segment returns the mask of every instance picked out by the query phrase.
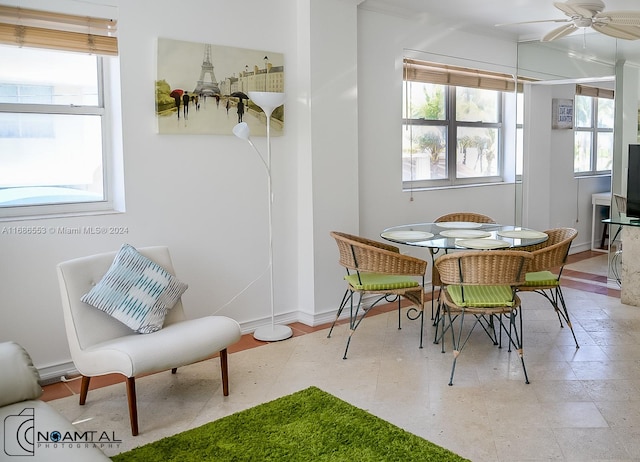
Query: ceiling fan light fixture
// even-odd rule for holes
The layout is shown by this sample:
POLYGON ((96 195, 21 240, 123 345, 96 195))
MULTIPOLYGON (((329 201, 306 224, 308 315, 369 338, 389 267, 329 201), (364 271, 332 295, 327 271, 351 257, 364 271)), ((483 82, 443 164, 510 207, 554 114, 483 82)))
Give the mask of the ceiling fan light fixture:
POLYGON ((576 27, 590 27, 592 24, 592 19, 590 18, 579 17, 579 18, 574 19, 573 22, 576 27))

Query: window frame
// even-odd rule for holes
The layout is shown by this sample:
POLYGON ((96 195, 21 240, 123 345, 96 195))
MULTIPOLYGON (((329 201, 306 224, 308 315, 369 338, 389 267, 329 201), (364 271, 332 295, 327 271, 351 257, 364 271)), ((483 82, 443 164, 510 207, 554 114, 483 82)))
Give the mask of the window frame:
POLYGON ((610 128, 602 128, 598 127, 598 99, 612 99, 607 96, 600 96, 597 94, 583 94, 578 90, 576 93, 576 97, 590 98, 591 110, 590 127, 579 127, 577 117, 574 117, 574 167, 573 169, 574 177, 599 176, 604 176, 611 175, 613 169, 601 170, 597 170, 598 160, 598 138, 601 133, 609 133, 615 136, 615 131, 613 126, 610 128), (590 133, 591 146, 590 147, 590 169, 583 171, 575 171, 576 150, 576 135, 579 133, 590 133))
MULTIPOLYGON (((496 91, 498 100, 498 106, 497 122, 478 122, 458 121, 456 117, 456 91, 458 87, 463 87, 467 85, 447 85, 439 83, 433 83, 444 86, 445 103, 445 118, 441 120, 412 119, 405 116, 409 114, 403 114, 402 123, 402 130, 411 129, 412 126, 429 126, 446 127, 446 166, 447 178, 441 179, 415 180, 402 180, 403 191, 411 191, 463 186, 492 184, 504 181, 505 148, 504 144, 505 136, 504 132, 505 96, 503 91, 492 88, 479 88, 485 90, 496 91), (497 150, 497 167, 498 175, 486 176, 478 176, 469 178, 457 177, 458 141, 457 133, 460 127, 481 128, 495 128, 499 131, 496 142, 497 150)), ((405 72, 403 79, 403 86, 407 92, 408 87, 414 80, 408 80, 405 72)), ((401 156, 404 156, 401 149, 401 156)))
POLYGON ((14 38, 12 43, 2 34, 9 33, 15 28, 16 34, 20 32, 25 40, 23 47, 43 51, 90 54, 96 57, 97 104, 93 105, 12 103, 0 103, 0 112, 16 114, 82 115, 100 117, 101 137, 100 143, 102 158, 102 199, 79 202, 64 202, 15 205, 0 205, 0 222, 30 219, 124 212, 124 190, 122 166, 122 141, 116 138, 121 129, 119 63, 116 33, 117 20, 74 15, 8 7, 1 7, 0 12, 0 45, 5 46, 17 46, 14 38), (38 22, 46 25, 37 30, 30 27, 38 22))

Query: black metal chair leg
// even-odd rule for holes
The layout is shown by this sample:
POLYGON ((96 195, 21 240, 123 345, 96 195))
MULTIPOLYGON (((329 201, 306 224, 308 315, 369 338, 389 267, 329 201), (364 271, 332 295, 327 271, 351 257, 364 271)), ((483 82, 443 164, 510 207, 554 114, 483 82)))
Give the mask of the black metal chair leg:
POLYGON ((576 348, 580 348, 580 346, 574 331, 564 299, 562 291, 560 285, 556 289, 556 298, 560 303, 564 312, 564 316, 566 324, 571 330, 576 346, 576 348))
POLYGON ((366 315, 370 310, 373 306, 368 309, 364 309, 362 314, 359 319, 358 316, 359 312, 362 305, 362 293, 358 293, 358 303, 354 312, 353 305, 353 293, 351 297, 350 310, 350 320, 349 324, 350 332, 348 337, 343 359, 347 359, 347 354, 350 344, 351 339, 355 331, 366 315))
POLYGON ((460 325, 457 343, 455 336, 454 328, 452 323, 453 321, 449 310, 447 310, 449 319, 449 327, 452 333, 452 346, 454 359, 453 360, 451 373, 450 377, 449 386, 453 386, 453 381, 457 359, 463 346, 461 346, 461 341, 463 332, 464 318, 464 312, 461 313, 460 318, 460 325))
POLYGON ((421 310, 414 307, 410 307, 407 312, 407 318, 413 321, 420 318, 420 337, 419 348, 422 349, 423 347, 424 325, 424 305, 421 310), (416 314, 414 317, 411 312, 415 312, 416 314))
POLYGON ((327 338, 330 338, 334 327, 340 316, 347 302, 353 295, 351 291, 347 289, 344 295, 338 311, 329 331, 327 338))
POLYGON ((523 324, 522 311, 520 308, 519 312, 512 311, 512 319, 515 326, 515 317, 517 316, 519 317, 520 331, 519 336, 516 330, 517 341, 518 340, 517 350, 520 357, 523 370, 525 378, 525 383, 528 384, 530 383, 528 377, 524 360, 523 341, 523 324))

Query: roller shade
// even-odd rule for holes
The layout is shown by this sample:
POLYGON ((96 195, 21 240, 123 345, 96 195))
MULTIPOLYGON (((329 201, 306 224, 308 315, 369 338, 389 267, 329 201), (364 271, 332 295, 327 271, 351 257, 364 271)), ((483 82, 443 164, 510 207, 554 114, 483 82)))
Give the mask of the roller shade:
POLYGON ((1 44, 71 51, 102 55, 118 55, 117 32, 117 21, 112 19, 78 16, 6 6, 0 6, 0 40, 1 44))
POLYGON ((578 95, 594 97, 610 99, 614 99, 614 90, 582 85, 578 84, 576 86, 576 95, 578 95))
POLYGON ((487 89, 499 91, 513 92, 516 88, 516 83, 513 75, 435 63, 410 59, 404 59, 404 76, 405 80, 436 84, 459 86, 474 88, 487 89))

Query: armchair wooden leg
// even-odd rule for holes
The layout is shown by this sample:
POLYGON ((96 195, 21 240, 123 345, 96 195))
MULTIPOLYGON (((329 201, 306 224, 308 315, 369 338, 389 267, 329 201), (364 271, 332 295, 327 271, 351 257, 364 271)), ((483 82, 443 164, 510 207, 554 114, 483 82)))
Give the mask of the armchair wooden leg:
POLYGON ((81 381, 80 399, 79 402, 80 406, 85 404, 90 382, 91 377, 85 376, 83 374, 81 381))
POLYGON ((227 349, 225 348, 219 352, 222 375, 223 395, 228 397, 229 393, 228 369, 227 353, 227 349))
POLYGON ((138 436, 138 429, 137 406, 136 400, 135 381, 135 377, 127 377, 126 385, 127 391, 129 409, 131 428, 132 432, 132 436, 138 436))

